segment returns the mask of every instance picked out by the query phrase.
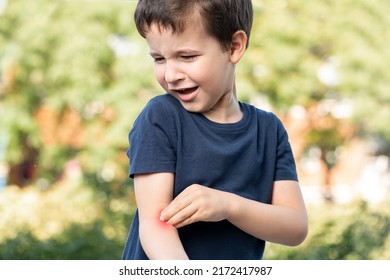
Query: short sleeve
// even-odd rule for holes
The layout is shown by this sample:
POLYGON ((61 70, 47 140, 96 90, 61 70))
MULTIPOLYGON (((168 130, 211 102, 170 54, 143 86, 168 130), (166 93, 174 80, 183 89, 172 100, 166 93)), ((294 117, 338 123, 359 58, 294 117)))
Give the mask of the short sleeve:
POLYGON ((174 172, 176 165, 176 154, 173 143, 174 141, 174 128, 172 118, 169 113, 161 103, 152 99, 144 108, 136 120, 129 134, 129 147, 127 154, 130 164, 129 176, 133 178, 135 174, 143 173, 166 172, 174 172))
POLYGON ((276 162, 275 172, 275 176, 274 181, 283 180, 293 180, 298 181, 298 178, 296 168, 295 160, 292 151, 290 143, 289 144, 288 134, 280 120, 278 118, 277 139, 276 162))

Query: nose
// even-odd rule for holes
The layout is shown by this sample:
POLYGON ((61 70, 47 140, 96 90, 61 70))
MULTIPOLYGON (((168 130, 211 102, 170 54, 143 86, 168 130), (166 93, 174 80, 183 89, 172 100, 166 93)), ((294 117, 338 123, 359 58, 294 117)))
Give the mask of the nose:
POLYGON ((185 76, 183 72, 177 64, 173 62, 169 62, 167 61, 165 65, 165 81, 168 83, 176 83, 181 80, 183 80, 185 76))

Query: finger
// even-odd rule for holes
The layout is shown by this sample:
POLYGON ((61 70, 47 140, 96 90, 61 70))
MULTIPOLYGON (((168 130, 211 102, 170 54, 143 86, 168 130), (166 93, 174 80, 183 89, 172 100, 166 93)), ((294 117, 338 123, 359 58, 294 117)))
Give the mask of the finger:
POLYGON ((170 218, 166 223, 167 223, 178 228, 179 227, 190 224, 195 222, 194 218, 196 211, 197 213, 197 208, 192 205, 189 205, 189 206, 183 209, 170 218))
POLYGON ((170 220, 181 211, 188 206, 188 205, 181 203, 172 203, 166 207, 161 213, 160 218, 160 220, 167 222, 170 220))
POLYGON ((178 213, 187 207, 191 204, 191 200, 187 194, 183 193, 181 193, 164 209, 162 211, 160 215, 160 220, 165 221, 165 222, 169 220, 178 213))

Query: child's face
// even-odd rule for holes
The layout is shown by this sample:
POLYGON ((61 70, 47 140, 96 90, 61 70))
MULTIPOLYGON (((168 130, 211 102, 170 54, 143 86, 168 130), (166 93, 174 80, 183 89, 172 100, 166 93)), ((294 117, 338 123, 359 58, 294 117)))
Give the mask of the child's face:
POLYGON ((232 101, 235 65, 230 61, 230 52, 223 50, 219 42, 208 34, 196 16, 192 15, 186 23, 186 27, 183 32, 173 34, 170 29, 158 28, 157 24, 152 24, 146 35, 146 39, 150 49, 150 53, 155 61, 154 66, 156 79, 166 92, 178 99, 187 111, 210 114, 216 110, 226 109, 226 105, 230 106, 232 101))

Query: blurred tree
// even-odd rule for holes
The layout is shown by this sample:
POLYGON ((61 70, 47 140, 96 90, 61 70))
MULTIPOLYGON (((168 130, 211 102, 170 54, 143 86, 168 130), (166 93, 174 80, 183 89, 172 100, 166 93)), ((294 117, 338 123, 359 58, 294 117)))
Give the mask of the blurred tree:
POLYGON ((388 13, 390 9, 390 3, 377 0, 338 1, 334 0, 307 2, 303 0, 264 0, 254 2, 256 13, 251 43, 244 68, 245 76, 253 86, 253 90, 268 97, 273 105, 281 112, 296 104, 309 108, 313 101, 327 99, 340 100, 345 97, 356 105, 354 116, 368 127, 380 130, 390 138, 390 131, 386 123, 389 118, 383 118, 388 113, 390 97, 388 90, 390 82, 388 67, 390 51, 386 44, 390 38, 388 13), (383 116, 373 119, 362 118, 364 114, 373 114, 383 116))
POLYGON ((0 124, 10 140, 6 158, 11 165, 10 183, 22 185, 29 183, 33 173, 50 181, 57 179, 62 174, 66 162, 74 157, 78 159, 85 173, 99 174, 90 178, 111 182, 118 175, 125 176, 124 163, 125 159, 124 152, 127 146, 127 133, 141 105, 137 96, 153 86, 149 68, 138 57, 144 49, 134 30, 132 22, 134 2, 110 1, 91 2, 38 0, 34 1, 21 0, 9 2, 0 16, 0 124))
MULTIPOLYGON (((294 104, 306 108, 306 115, 309 125, 303 134, 306 138, 306 150, 314 145, 321 150, 321 157, 328 170, 325 181, 329 181, 330 171, 337 162, 336 149, 344 144, 352 136, 350 128, 346 134, 342 130, 348 125, 353 126, 354 133, 360 137, 375 132, 390 140, 390 128, 387 123, 390 118, 390 74, 389 68, 390 51, 386 44, 390 39, 390 33, 387 27, 390 23, 388 15, 390 8, 390 2, 385 1, 355 0, 338 1, 334 0, 320 1, 288 0, 253 1, 257 15, 254 25, 245 65, 242 66, 244 80, 242 87, 267 98, 279 115, 285 115, 294 104)), ((251 95, 245 95, 244 98, 251 99, 251 95)))
MULTIPOLYGON (((152 63, 144 63, 146 56, 146 45, 136 32, 133 23, 133 12, 136 1, 110 1, 21 0, 4 2, 0 15, 0 128, 3 137, 8 139, 7 160, 11 165, 11 173, 16 174, 10 183, 27 184, 32 175, 52 181, 62 174, 67 161, 76 158, 88 179, 99 182, 99 186, 117 186, 126 177, 127 160, 124 154, 127 144, 127 133, 143 104, 153 95, 159 92, 153 79, 152 63), (24 173, 27 180, 16 182, 24 173)), ((324 102, 333 102, 323 116, 335 125, 331 129, 309 128, 317 133, 314 138, 308 134, 306 146, 313 145, 313 139, 325 139, 330 132, 348 119, 354 120, 354 126, 367 132, 382 135, 390 139, 390 129, 387 124, 390 115, 388 90, 390 81, 387 69, 390 53, 386 43, 390 38, 388 13, 390 9, 390 2, 375 0, 318 1, 288 0, 254 0, 256 14, 251 40, 251 45, 239 71, 239 93, 242 99, 249 101, 256 95, 266 96, 280 114, 285 114, 292 105, 321 109, 324 102)), ((324 154, 331 154, 337 146, 342 145, 346 138, 341 135, 333 140, 330 146, 323 146, 324 154)))

